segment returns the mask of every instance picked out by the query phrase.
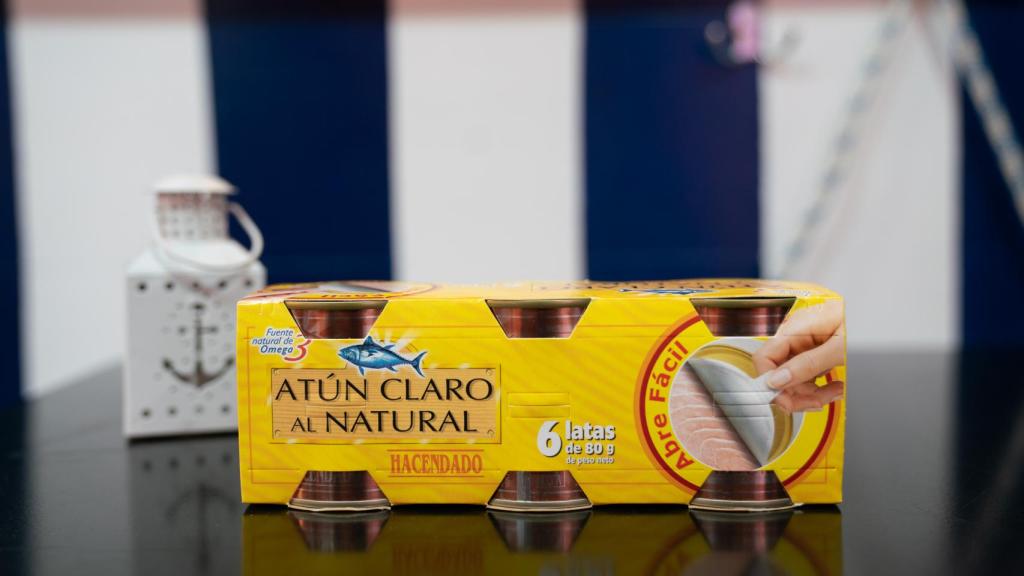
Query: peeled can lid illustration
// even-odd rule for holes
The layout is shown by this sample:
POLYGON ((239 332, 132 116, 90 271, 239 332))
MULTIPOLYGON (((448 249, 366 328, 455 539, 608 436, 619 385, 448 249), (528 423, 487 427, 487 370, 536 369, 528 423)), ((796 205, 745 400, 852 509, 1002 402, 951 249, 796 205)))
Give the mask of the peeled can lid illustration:
POLYGON ((689 361, 690 364, 754 456, 760 465, 765 465, 769 460, 775 436, 775 420, 770 403, 778 393, 768 387, 763 376, 752 378, 737 367, 717 359, 697 357, 689 361))
POLYGON ((678 375, 676 384, 680 389, 679 396, 674 391, 673 402, 678 402, 682 410, 673 421, 684 442, 698 459, 705 458, 711 467, 721 470, 750 470, 765 466, 780 456, 791 444, 802 424, 802 414, 790 414, 773 403, 778 391, 768 387, 765 375, 757 375, 752 356, 763 343, 756 339, 744 337, 721 338, 695 352, 678 375), (706 390, 710 405, 705 411, 687 415, 685 404, 694 405, 694 393, 706 390), (714 452, 722 450, 746 452, 749 462, 744 462, 743 457, 722 459, 714 452), (715 442, 704 439, 713 430, 723 427, 727 429, 715 434, 715 442))

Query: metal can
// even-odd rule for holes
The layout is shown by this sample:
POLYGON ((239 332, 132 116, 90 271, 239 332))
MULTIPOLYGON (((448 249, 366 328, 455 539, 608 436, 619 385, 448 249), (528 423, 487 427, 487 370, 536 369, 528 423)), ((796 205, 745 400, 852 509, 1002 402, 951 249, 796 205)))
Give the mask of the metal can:
POLYGON ((293 300, 286 303, 303 336, 308 339, 340 339, 363 338, 369 333, 374 323, 380 315, 387 303, 383 300, 335 301, 315 301, 293 300))
POLYGON ((589 299, 558 299, 556 300, 488 300, 488 304, 508 338, 569 338, 589 303, 589 299))
POLYGON ((700 298, 692 301, 697 313, 713 335, 718 336, 770 336, 776 333, 796 300, 791 297, 776 297, 768 298, 746 297, 736 298, 700 298))
POLYGON ((289 502, 289 507, 302 510, 314 511, 354 511, 386 509, 390 508, 390 502, 367 471, 308 471, 289 502))
POLYGON ((774 471, 763 470, 749 471, 728 471, 716 470, 711 473, 694 496, 689 506, 695 509, 726 511, 753 511, 782 510, 794 507, 794 504, 774 471))
POLYGON ((489 508, 516 512, 553 511, 567 511, 587 509, 593 506, 569 471, 512 471, 507 473, 488 504, 489 508))
MULTIPOLYGON (((691 508, 736 511, 785 509, 794 505, 774 472, 761 470, 751 471, 731 471, 715 470, 708 477, 690 504, 691 508)), ((771 336, 776 333, 795 302, 795 298, 780 297, 768 298, 749 297, 745 298, 704 298, 692 300, 696 311, 711 333, 720 337, 734 336, 751 337, 771 336)), ((772 450, 774 459, 787 445, 793 429, 793 417, 778 410, 773 410, 777 431, 772 450)), ((749 356, 735 349, 721 349, 743 358, 732 358, 730 362, 753 375, 753 366, 749 356)), ((719 347, 711 347, 703 353, 712 355, 719 347)))

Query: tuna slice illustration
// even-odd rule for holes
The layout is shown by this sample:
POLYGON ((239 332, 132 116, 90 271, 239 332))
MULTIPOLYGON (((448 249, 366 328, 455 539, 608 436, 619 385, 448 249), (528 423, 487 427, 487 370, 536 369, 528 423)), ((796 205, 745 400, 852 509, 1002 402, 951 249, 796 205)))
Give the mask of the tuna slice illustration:
POLYGON ((775 420, 770 404, 778 393, 767 385, 765 375, 753 379, 740 369, 726 362, 709 358, 693 358, 688 363, 711 394, 715 401, 752 454, 762 466, 768 462, 776 432, 775 420))
POLYGON ((670 414, 674 431, 685 440, 686 448, 702 462, 716 470, 741 471, 758 469, 760 465, 705 386, 689 364, 682 366, 671 391, 670 414))
POLYGON ((413 358, 406 358, 393 351, 393 344, 382 345, 375 342, 372 337, 367 336, 362 343, 345 347, 338 351, 339 357, 356 366, 361 374, 365 374, 366 369, 385 369, 393 372, 397 371, 397 366, 409 364, 422 378, 421 363, 426 351, 421 352, 413 358))

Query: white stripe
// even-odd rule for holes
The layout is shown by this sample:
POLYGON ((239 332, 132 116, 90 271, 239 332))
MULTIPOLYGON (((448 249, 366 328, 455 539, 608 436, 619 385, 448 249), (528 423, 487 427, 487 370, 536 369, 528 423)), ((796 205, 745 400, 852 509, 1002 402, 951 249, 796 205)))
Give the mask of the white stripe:
MULTIPOLYGON (((951 347, 959 341, 959 99, 952 63, 942 37, 915 22, 905 27, 881 78, 854 152, 847 179, 839 190, 833 216, 821 225, 820 243, 812 248, 795 275, 831 287, 846 296, 850 347, 951 347)), ((832 141, 886 8, 884 4, 845 4, 810 11, 800 6, 768 6, 766 29, 776 34, 792 27, 801 39, 792 57, 760 72, 762 199, 762 259, 768 270, 778 269, 802 215, 814 198, 832 141)))
POLYGON ((491 281, 501 279, 572 279, 583 274, 580 125, 581 38, 579 8, 573 0, 562 0, 519 10, 512 4, 484 9, 462 0, 426 8, 416 0, 394 0, 389 7, 389 65, 392 214, 395 274, 400 278, 446 281, 491 281))
POLYGON ((141 19, 123 15, 33 14, 30 8, 15 13, 10 21, 20 237, 25 393, 34 396, 121 359, 125 319, 124 270, 129 260, 147 245, 148 190, 156 179, 171 172, 209 171, 213 164, 205 26, 197 0, 174 0, 172 13, 141 19))

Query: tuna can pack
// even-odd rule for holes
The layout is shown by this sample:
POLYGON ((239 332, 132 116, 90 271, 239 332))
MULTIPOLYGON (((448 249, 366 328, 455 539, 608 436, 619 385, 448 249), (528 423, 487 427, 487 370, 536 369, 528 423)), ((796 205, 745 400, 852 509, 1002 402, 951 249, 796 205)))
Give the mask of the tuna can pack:
POLYGON ((731 511, 780 509, 797 505, 841 502, 845 409, 846 355, 842 300, 836 293, 808 283, 723 279, 624 283, 588 282, 455 285, 362 281, 273 286, 239 301, 237 313, 238 414, 242 497, 245 502, 281 504, 312 511, 358 511, 407 504, 478 504, 509 511, 568 511, 602 504, 671 503, 731 511))

